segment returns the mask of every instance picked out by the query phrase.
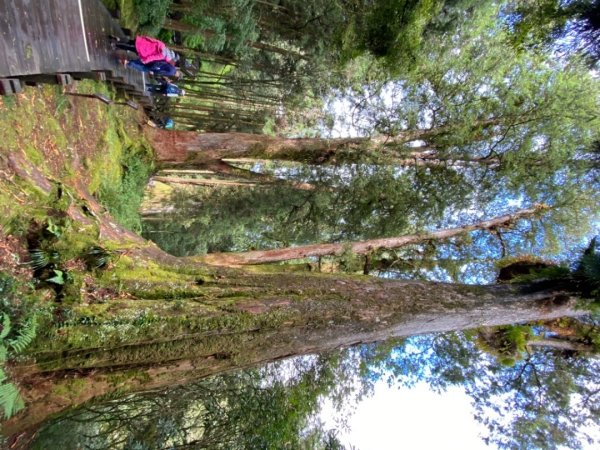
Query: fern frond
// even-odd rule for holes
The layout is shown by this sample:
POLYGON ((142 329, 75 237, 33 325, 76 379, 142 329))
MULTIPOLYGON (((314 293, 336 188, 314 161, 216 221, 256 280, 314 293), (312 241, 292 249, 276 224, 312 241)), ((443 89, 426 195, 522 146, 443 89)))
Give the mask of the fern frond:
POLYGON ((2 327, 0 330, 0 340, 4 339, 7 336, 11 329, 10 318, 7 314, 3 314, 2 321, 2 327))
POLYGON ((91 246, 86 252, 83 257, 86 263, 87 269, 90 270, 103 268, 107 266, 111 259, 111 253, 107 250, 101 247, 97 246, 91 246))
POLYGON ((9 347, 13 349, 16 353, 20 353, 32 342, 36 335, 37 327, 37 321, 35 316, 28 320, 27 320, 19 330, 18 336, 14 339, 8 340, 9 347))
POLYGON ((4 411, 4 415, 7 420, 9 418, 19 411, 24 408, 24 402, 18 390, 15 385, 9 383, 9 384, 0 385, 0 407, 2 407, 4 411))
POLYGON ((51 261, 49 253, 43 250, 39 249, 32 249, 29 253, 31 261, 29 263, 33 270, 39 270, 49 265, 51 261))

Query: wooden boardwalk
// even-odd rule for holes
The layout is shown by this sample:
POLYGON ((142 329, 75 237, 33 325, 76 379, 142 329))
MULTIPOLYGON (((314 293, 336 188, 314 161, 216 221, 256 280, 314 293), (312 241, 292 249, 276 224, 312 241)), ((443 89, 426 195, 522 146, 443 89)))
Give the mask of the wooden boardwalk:
POLYGON ((56 74, 69 74, 76 78, 90 77, 109 80, 118 88, 138 96, 144 96, 145 79, 142 73, 122 67, 119 63, 117 51, 111 49, 109 35, 125 36, 117 22, 113 19, 100 0, 0 0, 0 78, 17 78, 23 81, 39 81, 56 80, 56 74))

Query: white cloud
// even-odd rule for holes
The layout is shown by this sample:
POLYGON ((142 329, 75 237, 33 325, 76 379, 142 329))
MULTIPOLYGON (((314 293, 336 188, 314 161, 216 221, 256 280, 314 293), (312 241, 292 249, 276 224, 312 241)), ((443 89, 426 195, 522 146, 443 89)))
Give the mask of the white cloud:
MULTIPOLYGON (((448 450, 480 450, 493 448, 486 445, 479 436, 484 430, 483 426, 475 421, 469 397, 459 388, 451 388, 443 394, 438 394, 430 390, 426 384, 418 384, 413 389, 389 387, 381 381, 376 385, 374 395, 361 401, 356 407, 356 411, 348 420, 348 430, 339 432, 338 436, 347 447, 351 445, 360 450, 398 450, 402 449, 417 450, 443 449, 448 450)), ((336 427, 333 408, 325 403, 321 418, 328 427, 336 427)))

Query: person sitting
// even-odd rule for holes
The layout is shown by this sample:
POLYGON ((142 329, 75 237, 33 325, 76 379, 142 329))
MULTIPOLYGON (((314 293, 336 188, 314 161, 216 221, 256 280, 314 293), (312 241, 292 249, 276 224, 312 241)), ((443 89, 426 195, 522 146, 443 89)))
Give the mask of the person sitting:
POLYGON ((166 80, 162 80, 159 84, 152 84, 148 85, 146 89, 150 92, 154 94, 161 94, 168 97, 176 97, 185 95, 185 90, 178 87, 177 85, 166 80))
POLYGON ((125 41, 123 39, 113 36, 113 39, 117 41, 115 46, 118 48, 136 53, 142 63, 147 64, 156 61, 165 61, 173 65, 178 63, 180 58, 178 54, 171 49, 167 47, 165 43, 157 39, 147 36, 138 36, 133 40, 129 39, 125 41))
POLYGON ((155 61, 145 64, 139 59, 132 60, 122 59, 121 62, 124 66, 136 70, 147 73, 153 76, 173 77, 178 79, 182 76, 181 72, 174 66, 164 61, 155 61))

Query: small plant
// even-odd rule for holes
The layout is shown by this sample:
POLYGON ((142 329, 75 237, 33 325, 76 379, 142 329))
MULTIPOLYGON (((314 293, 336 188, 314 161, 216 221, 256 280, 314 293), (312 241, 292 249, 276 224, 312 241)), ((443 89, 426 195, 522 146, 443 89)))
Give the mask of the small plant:
POLYGON ((59 238, 62 234, 62 227, 58 224, 54 223, 51 218, 48 218, 48 223, 46 227, 46 230, 51 234, 57 238, 59 238))
POLYGON ((112 255, 109 251, 101 247, 97 246, 92 246, 87 250, 83 256, 83 260, 85 261, 87 269, 90 270, 99 269, 107 267, 111 260, 112 255))
POLYGON ((40 249, 33 249, 29 251, 31 261, 29 263, 34 271, 37 271, 45 268, 58 261, 59 257, 58 252, 54 251, 47 251, 40 249))
POLYGON ((3 313, 1 318, 0 331, 0 407, 4 412, 4 417, 7 419, 19 411, 24 408, 24 402, 17 387, 12 383, 8 382, 8 377, 4 371, 4 367, 10 353, 16 354, 20 353, 32 342, 36 335, 37 323, 35 316, 28 320, 24 324, 20 329, 16 337, 9 339, 8 337, 11 331, 11 323, 9 315, 3 313))
POLYGON ((52 271, 54 274, 54 276, 48 278, 46 281, 52 283, 60 285, 64 285, 65 284, 66 276, 65 272, 61 270, 57 269, 53 269, 52 271))

